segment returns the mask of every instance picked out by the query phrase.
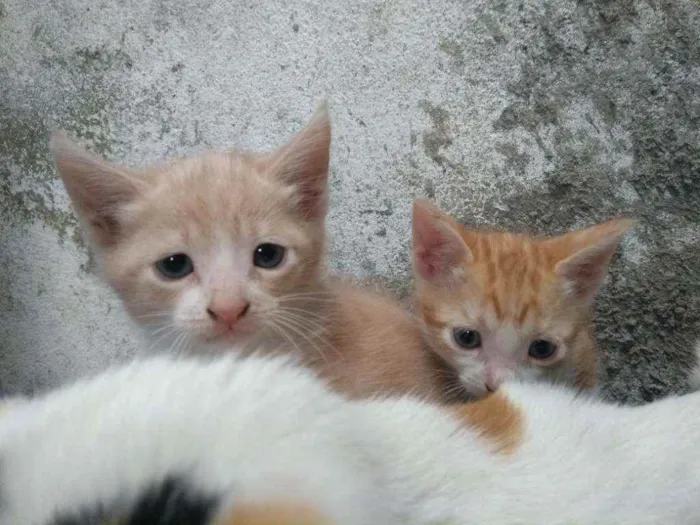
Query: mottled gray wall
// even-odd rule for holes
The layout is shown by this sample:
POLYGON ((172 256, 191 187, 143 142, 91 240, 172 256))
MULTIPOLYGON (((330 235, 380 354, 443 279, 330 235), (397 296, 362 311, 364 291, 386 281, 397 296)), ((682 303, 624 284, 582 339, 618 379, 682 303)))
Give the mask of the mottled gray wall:
POLYGON ((231 144, 268 149, 295 132, 321 99, 329 98, 334 122, 331 231, 334 268, 361 276, 378 276, 402 293, 408 284, 410 203, 415 196, 428 195, 469 224, 546 233, 562 232, 622 213, 638 216, 642 224, 627 238, 600 301, 598 334, 605 350, 610 392, 622 399, 648 399, 679 388, 690 357, 686 342, 700 332, 700 7, 697 0, 526 0, 351 0, 315 2, 299 0, 126 0, 0 0, 0 385, 11 391, 43 388, 132 354, 135 340, 114 297, 95 278, 64 193, 49 163, 46 141, 47 128, 63 126, 97 153, 132 164, 231 144))

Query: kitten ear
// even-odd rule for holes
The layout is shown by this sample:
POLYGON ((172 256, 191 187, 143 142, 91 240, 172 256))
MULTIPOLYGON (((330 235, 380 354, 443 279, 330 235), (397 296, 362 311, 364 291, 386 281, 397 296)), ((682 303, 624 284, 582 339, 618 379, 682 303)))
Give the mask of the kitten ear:
POLYGON ((417 199, 413 205, 412 231, 413 235, 413 259, 414 275, 423 279, 439 283, 448 282, 455 272, 462 264, 471 262, 474 256, 457 230, 457 223, 448 215, 428 201, 423 199, 417 199))
POLYGON ((567 293, 580 300, 591 301, 598 291, 605 278, 609 262, 617 249, 625 232, 634 225, 636 221, 625 219, 617 219, 600 224, 553 239, 549 242, 560 243, 567 247, 568 256, 556 264, 555 271, 566 283, 567 293))
POLYGON ((76 211, 84 225, 91 240, 100 247, 111 245, 117 240, 121 230, 120 219, 124 206, 135 199, 143 189, 143 182, 125 169, 113 165, 98 157, 93 155, 70 140, 65 133, 61 131, 50 134, 50 148, 53 154, 56 167, 76 211))
POLYGON ((297 192, 299 210, 305 218, 314 219, 322 218, 326 215, 328 206, 328 179, 331 141, 331 126, 326 102, 319 106, 311 120, 289 143, 273 155, 271 172, 277 179, 294 186, 297 192))

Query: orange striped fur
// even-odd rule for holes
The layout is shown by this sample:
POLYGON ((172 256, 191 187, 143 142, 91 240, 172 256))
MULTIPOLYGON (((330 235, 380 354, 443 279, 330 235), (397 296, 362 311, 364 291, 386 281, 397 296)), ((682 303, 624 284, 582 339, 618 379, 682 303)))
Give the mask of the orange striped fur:
POLYGON ((597 375, 597 353, 592 330, 594 297, 605 277, 608 265, 625 231, 634 223, 628 219, 612 220, 583 230, 552 238, 541 238, 500 232, 468 230, 427 201, 417 201, 414 206, 413 227, 416 304, 428 342, 432 349, 455 367, 468 391, 475 396, 482 396, 496 388, 506 378, 512 375, 544 377, 585 389, 595 387, 597 375), (482 342, 474 348, 461 347, 454 338, 454 329, 477 331, 482 342), (530 347, 536 340, 551 343, 555 353, 545 358, 530 356, 530 347))

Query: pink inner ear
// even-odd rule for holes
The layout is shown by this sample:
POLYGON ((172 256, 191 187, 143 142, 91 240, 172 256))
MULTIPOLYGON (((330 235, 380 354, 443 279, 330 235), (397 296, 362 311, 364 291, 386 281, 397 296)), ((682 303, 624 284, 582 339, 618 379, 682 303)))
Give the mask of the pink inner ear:
POLYGON ((565 280, 568 287, 567 291, 578 298, 589 300, 595 295, 605 279, 609 263, 617 249, 624 233, 635 223, 631 220, 619 219, 593 226, 580 231, 570 233, 550 241, 555 245, 563 242, 568 251, 575 249, 574 253, 556 264, 555 271, 565 280))
POLYGON ((604 279, 606 267, 601 262, 594 260, 588 260, 584 259, 576 264, 571 266, 566 273, 566 277, 571 284, 574 295, 578 297, 582 297, 590 294, 596 291, 604 279))
POLYGON ((446 260, 445 254, 447 247, 444 239, 434 239, 427 243, 423 243, 421 247, 417 248, 415 255, 416 264, 418 273, 424 278, 428 279, 432 279, 445 272, 446 260))
POLYGON ((419 200, 414 203, 413 212, 413 247, 414 273, 425 279, 432 280, 449 277, 449 273, 453 268, 471 260, 471 253, 462 237, 455 228, 459 227, 446 215, 433 206, 426 202, 419 200))
POLYGON ((466 247, 457 233, 453 231, 449 225, 444 223, 441 218, 420 206, 414 206, 413 223, 413 244, 415 272, 424 279, 435 279, 446 274, 450 265, 455 264, 461 256, 466 255, 464 251, 466 247))

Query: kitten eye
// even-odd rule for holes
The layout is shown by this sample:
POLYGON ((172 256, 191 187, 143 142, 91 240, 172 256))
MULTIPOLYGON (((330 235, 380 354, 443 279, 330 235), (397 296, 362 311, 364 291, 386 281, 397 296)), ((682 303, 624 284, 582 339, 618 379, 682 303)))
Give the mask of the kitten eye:
POLYGON ((453 331, 453 337, 457 345, 467 349, 474 349, 480 347, 482 343, 480 333, 477 331, 460 328, 455 328, 453 331))
POLYGON ((536 340, 531 343, 528 353, 533 359, 541 360, 545 360, 551 358, 555 353, 557 348, 555 344, 549 341, 543 340, 536 340))
POLYGON ((182 279, 194 271, 194 267, 193 262, 189 256, 183 253, 178 253, 169 256, 157 262, 155 266, 159 273, 166 278, 175 280, 182 279))
POLYGON ((260 268, 267 269, 272 269, 278 267, 283 261, 287 250, 282 246, 272 243, 264 243, 257 246, 254 252, 253 259, 254 265, 260 268))

